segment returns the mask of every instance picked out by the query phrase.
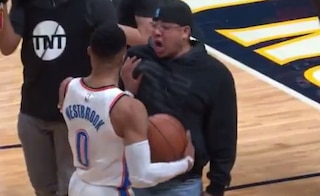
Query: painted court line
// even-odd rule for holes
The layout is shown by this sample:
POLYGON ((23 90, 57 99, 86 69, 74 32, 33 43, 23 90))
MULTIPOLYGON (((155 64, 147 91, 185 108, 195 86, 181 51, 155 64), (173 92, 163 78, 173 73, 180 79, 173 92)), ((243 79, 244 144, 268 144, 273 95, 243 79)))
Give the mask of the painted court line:
MULTIPOLYGON (((277 88, 298 99, 316 109, 320 111, 320 104, 306 97, 299 93, 280 83, 251 68, 240 62, 215 49, 208 45, 205 45, 207 50, 209 54, 223 62, 229 63, 233 66, 237 67, 252 75, 269 84, 277 88)), ((293 181, 307 179, 311 178, 320 177, 320 173, 313 173, 309 174, 306 174, 298 176, 293 176, 285 178, 276 179, 258 182, 251 183, 240 185, 234 186, 227 188, 227 191, 237 190, 242 189, 268 185, 293 181)))
POLYGON ((238 67, 239 68, 254 76, 267 83, 279 89, 296 98, 307 104, 320 111, 320 104, 295 91, 288 87, 276 81, 257 71, 234 59, 207 45, 206 44, 206 48, 209 54, 216 58, 221 60, 222 62, 226 62, 232 64, 232 66, 238 67))
POLYGON ((289 182, 293 181, 309 179, 310 178, 320 177, 320 173, 313 173, 309 174, 306 174, 297 176, 293 176, 285 178, 276 179, 264 181, 251 183, 247 184, 239 185, 228 188, 227 191, 237 190, 241 189, 257 187, 258 186, 262 186, 274 184, 289 182))
POLYGON ((0 150, 12 149, 13 148, 19 148, 23 146, 20 144, 12 144, 10 145, 4 145, 0 146, 0 150))

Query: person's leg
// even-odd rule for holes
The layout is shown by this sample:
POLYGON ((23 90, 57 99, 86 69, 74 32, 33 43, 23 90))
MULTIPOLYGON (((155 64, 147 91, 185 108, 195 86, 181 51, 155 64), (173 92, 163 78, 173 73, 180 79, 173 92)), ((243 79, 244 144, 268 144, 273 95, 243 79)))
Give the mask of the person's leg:
POLYGON ((166 196, 170 195, 171 196, 201 196, 202 192, 202 182, 201 178, 191 178, 193 179, 183 180, 185 181, 177 180, 173 180, 166 182, 160 184, 154 187, 149 188, 145 189, 134 189, 135 196, 166 196))
POLYGON ((68 140, 68 131, 67 127, 65 123, 50 123, 50 129, 53 130, 54 139, 54 143, 56 154, 57 173, 58 177, 58 194, 59 196, 63 196, 67 195, 69 182, 72 175, 75 170, 73 163, 73 159, 71 149, 68 140))
POLYGON ((45 129, 45 124, 43 121, 25 114, 20 113, 18 117, 18 135, 21 142, 26 164, 27 170, 29 177, 31 183, 34 189, 37 196, 56 196, 57 186, 56 167, 55 152, 53 146, 53 137, 52 132, 45 129))

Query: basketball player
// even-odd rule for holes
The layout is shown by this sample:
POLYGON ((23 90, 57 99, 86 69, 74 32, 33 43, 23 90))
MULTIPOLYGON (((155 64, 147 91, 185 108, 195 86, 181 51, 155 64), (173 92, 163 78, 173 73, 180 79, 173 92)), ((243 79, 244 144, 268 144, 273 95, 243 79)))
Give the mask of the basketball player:
POLYGON ((153 21, 152 39, 148 45, 130 47, 127 55, 140 62, 138 67, 136 63, 123 65, 121 75, 125 88, 133 93, 146 107, 149 115, 160 113, 167 113, 177 117, 184 126, 191 131, 192 140, 196 150, 195 163, 193 169, 187 173, 153 187, 145 189, 133 189, 137 196, 143 196, 223 196, 225 189, 231 181, 231 170, 235 162, 237 141, 237 109, 236 94, 233 77, 229 70, 220 62, 207 54, 204 44, 196 40, 191 40, 190 36, 192 29, 192 13, 189 6, 182 1, 176 1, 159 7, 154 14, 153 21), (207 177, 211 182, 202 193, 202 169, 210 160, 210 167, 207 177))
POLYGON ((37 196, 46 196, 67 195, 69 180, 74 170, 71 151, 68 143, 67 128, 62 115, 57 108, 59 84, 68 76, 87 76, 91 70, 89 58, 86 52, 91 32, 99 25, 107 23, 116 23, 117 19, 115 9, 110 0, 13 0, 9 16, 7 3, 4 7, 4 25, 0 35, 0 49, 3 55, 10 55, 17 49, 21 40, 21 58, 23 66, 23 81, 20 113, 18 117, 18 134, 22 145, 29 178, 37 196))
POLYGON ((130 181, 134 187, 149 187, 170 179, 191 169, 193 165, 193 147, 189 137, 189 142, 185 152, 185 158, 176 162, 160 163, 150 163, 150 149, 147 137, 147 130, 148 118, 145 108, 141 102, 133 98, 128 96, 116 86, 119 79, 119 73, 126 51, 126 38, 122 29, 115 24, 100 27, 93 33, 88 53, 91 58, 92 72, 88 77, 82 78, 67 78, 62 84, 60 90, 60 102, 59 106, 67 124, 69 132, 69 140, 74 158, 74 164, 77 169, 71 178, 69 192, 69 196, 109 196, 130 195, 130 181))

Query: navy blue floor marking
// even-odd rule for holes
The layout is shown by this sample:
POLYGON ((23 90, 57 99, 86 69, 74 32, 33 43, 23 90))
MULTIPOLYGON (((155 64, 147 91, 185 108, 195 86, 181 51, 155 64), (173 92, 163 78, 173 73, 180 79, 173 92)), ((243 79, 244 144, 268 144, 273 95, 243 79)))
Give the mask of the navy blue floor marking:
POLYGON ((256 49, 290 39, 290 37, 258 43, 248 47, 245 47, 215 31, 218 29, 232 29, 245 27, 249 27, 266 24, 305 18, 314 17, 319 15, 318 11, 313 4, 313 0, 271 0, 261 2, 208 10, 200 12, 195 14, 195 19, 199 27, 202 31, 205 43, 215 49, 239 61, 248 67, 274 80, 320 104, 320 91, 319 87, 311 83, 306 80, 304 74, 306 70, 320 64, 320 56, 312 57, 293 61, 281 66, 261 55, 255 52, 256 49))

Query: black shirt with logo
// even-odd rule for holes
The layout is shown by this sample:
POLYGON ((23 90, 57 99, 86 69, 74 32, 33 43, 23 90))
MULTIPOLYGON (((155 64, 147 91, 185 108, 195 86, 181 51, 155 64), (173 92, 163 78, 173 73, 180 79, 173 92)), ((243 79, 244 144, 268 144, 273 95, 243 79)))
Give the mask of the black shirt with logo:
POLYGON ((106 23, 117 23, 116 12, 111 2, 104 0, 69 0, 63 2, 59 1, 45 0, 54 3, 46 7, 45 4, 37 4, 35 0, 23 5, 14 3, 11 13, 11 19, 14 30, 22 36, 22 40, 21 58, 23 66, 23 84, 22 89, 21 112, 48 121, 60 121, 64 119, 57 108, 58 98, 58 91, 61 81, 68 76, 74 77, 85 76, 89 74, 91 69, 87 48, 89 44, 89 39, 92 31, 99 25, 106 23))

